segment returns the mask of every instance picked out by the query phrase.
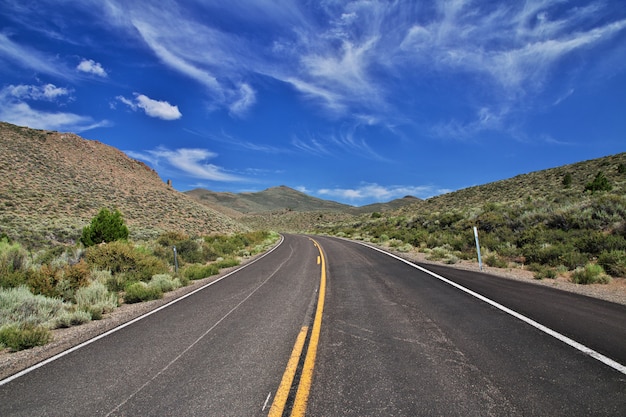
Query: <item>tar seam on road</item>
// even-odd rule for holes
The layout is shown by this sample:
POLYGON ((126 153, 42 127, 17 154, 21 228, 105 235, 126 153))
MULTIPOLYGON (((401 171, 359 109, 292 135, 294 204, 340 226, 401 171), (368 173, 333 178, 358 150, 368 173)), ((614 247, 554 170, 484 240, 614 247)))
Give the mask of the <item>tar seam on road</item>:
POLYGON ((117 405, 114 409, 107 413, 105 417, 107 417, 115 413, 129 401, 166 371, 198 343, 241 306, 249 299, 273 277, 282 267, 288 261, 288 258, 280 264, 275 270, 243 299, 208 329, 192 343, 173 359, 164 367, 124 400, 117 405))
POLYGON ((308 327, 305 326, 301 328, 300 332, 297 337, 296 342, 293 349, 285 371, 271 407, 268 416, 271 417, 278 417, 282 416, 289 394, 296 372, 305 342, 308 331, 308 327))
POLYGON ((317 241, 311 239, 319 251, 321 263, 321 277, 319 294, 317 307, 308 348, 302 372, 291 415, 297 417, 305 415, 309 395, 312 382, 313 374, 317 352, 322 321, 326 286, 326 269, 325 258, 321 247, 317 241))
POLYGON ((399 260, 448 284, 522 321, 551 336, 561 341, 583 353, 599 361, 625 375, 626 375, 626 367, 614 360, 558 332, 551 329, 531 319, 492 300, 446 278, 418 265, 414 264, 407 260, 378 248, 359 242, 354 242, 392 257, 399 260))
POLYGON ((174 304, 204 289, 217 283, 239 271, 253 264, 268 255, 279 247, 284 241, 282 234, 279 243, 273 248, 258 258, 217 279, 206 284, 191 292, 171 301, 160 307, 144 314, 132 320, 122 324, 110 330, 84 342, 49 358, 0 381, 0 386, 4 385, 32 371, 71 353, 96 341, 112 334, 174 304))
POLYGON ((279 417, 284 414, 286 405, 290 398, 290 392, 293 388, 294 378, 300 366, 302 367, 298 381, 298 385, 291 409, 291 416, 305 416, 306 408, 311 386, 319 339, 324 305, 326 282, 326 272, 325 259, 321 247, 318 242, 309 238, 317 248, 320 254, 317 258, 317 264, 321 265, 320 284, 317 305, 311 332, 308 335, 308 327, 302 327, 295 344, 292 353, 268 415, 270 417, 279 417), (306 344, 306 355, 302 364, 301 357, 306 344))

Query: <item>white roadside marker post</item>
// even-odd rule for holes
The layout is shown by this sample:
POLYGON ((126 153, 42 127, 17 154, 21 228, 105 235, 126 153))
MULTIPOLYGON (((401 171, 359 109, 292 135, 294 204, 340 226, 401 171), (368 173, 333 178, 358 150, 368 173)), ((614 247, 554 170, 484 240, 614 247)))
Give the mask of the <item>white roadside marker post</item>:
POLYGON ((476 246, 478 259, 479 267, 480 271, 482 271, 483 270, 482 265, 481 255, 479 242, 478 235, 477 227, 475 225, 473 228, 476 246))

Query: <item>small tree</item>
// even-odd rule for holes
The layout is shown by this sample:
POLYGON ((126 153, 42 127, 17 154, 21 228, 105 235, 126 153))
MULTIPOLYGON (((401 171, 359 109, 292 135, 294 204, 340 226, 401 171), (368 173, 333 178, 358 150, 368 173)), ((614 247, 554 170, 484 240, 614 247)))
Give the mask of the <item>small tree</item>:
POLYGON ((572 177, 571 173, 567 173, 564 177, 562 181, 562 186, 563 184, 564 188, 570 188, 570 187, 572 183, 572 177))
POLYGON ((85 227, 82 232, 81 241, 87 247, 104 242, 109 242, 128 239, 129 231, 123 220, 122 215, 117 209, 111 212, 106 208, 102 208, 98 214, 93 218, 90 225, 85 227))
POLYGON ((613 188, 609 181, 600 170, 592 182, 586 184, 585 189, 586 191, 590 191, 593 193, 597 191, 609 191, 613 188))

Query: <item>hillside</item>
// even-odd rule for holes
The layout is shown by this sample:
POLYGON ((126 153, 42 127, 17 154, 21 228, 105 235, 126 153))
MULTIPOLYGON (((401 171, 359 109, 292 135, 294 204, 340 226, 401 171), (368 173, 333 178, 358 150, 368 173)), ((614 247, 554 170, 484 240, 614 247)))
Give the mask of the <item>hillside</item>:
POLYGON ((568 202, 572 203, 587 199, 591 196, 584 193, 585 185, 593 181, 598 172, 602 172, 613 186, 612 194, 622 195, 626 194, 626 174, 618 171, 619 164, 626 165, 626 153, 618 154, 520 175, 487 184, 470 187, 453 192, 434 197, 400 209, 398 214, 407 214, 422 210, 433 211, 444 211, 468 209, 474 207, 481 207, 488 203, 501 204, 522 203, 540 200, 558 205, 568 202), (568 185, 564 184, 565 178, 569 174, 571 181, 568 185))
POLYGON ((333 222, 317 222, 314 231, 365 240, 389 246, 403 252, 422 252, 428 260, 442 260, 449 264, 476 258, 476 252, 473 227, 478 229, 484 262, 491 267, 531 269, 537 279, 563 276, 577 283, 609 282, 609 276, 620 279, 626 277, 626 153, 614 155, 560 167, 521 175, 505 180, 465 189, 417 202, 409 206, 377 215, 365 215, 333 222))
POLYGON ((244 214, 257 213, 255 214, 265 213, 283 210, 286 211, 307 212, 316 211, 329 211, 346 212, 350 211, 354 207, 343 204, 310 196, 301 192, 285 186, 277 186, 259 192, 234 194, 236 193, 215 192, 203 189, 196 189, 186 192, 186 194, 205 204, 224 206, 244 214))
POLYGON ((101 207, 118 208, 123 214, 134 238, 154 236, 165 230, 183 231, 190 234, 224 233, 243 230, 243 226, 232 219, 167 186, 151 168, 118 150, 97 141, 87 140, 73 134, 31 129, 0 122, 0 233, 5 233, 13 239, 35 245, 48 242, 70 242, 76 240, 82 229, 98 211, 101 207))

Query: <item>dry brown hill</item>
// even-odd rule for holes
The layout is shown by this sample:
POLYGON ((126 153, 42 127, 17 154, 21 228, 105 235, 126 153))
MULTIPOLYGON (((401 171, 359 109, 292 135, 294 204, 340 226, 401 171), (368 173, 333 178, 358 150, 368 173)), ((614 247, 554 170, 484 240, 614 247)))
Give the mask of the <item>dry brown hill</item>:
POLYGON ((124 216, 134 238, 153 237, 163 231, 183 231, 190 234, 226 233, 243 230, 244 226, 229 217, 206 206, 166 185, 151 168, 116 149, 97 141, 84 139, 74 134, 32 129, 0 122, 0 233, 5 233, 11 238, 25 243, 40 244, 52 241, 71 242, 79 237, 82 229, 102 207, 118 208, 124 216))

